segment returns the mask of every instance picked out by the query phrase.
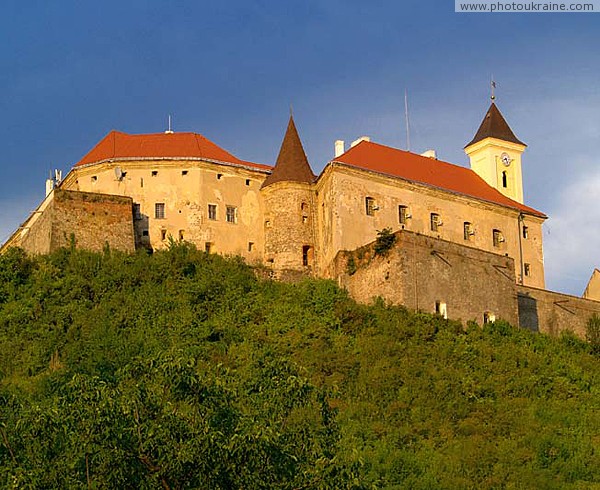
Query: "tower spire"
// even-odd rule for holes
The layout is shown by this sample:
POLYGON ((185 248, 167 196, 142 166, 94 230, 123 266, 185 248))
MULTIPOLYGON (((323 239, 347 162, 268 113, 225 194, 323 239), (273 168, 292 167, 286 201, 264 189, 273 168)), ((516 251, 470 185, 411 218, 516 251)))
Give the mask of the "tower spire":
POLYGON ((290 182, 295 182, 312 183, 315 177, 310 167, 294 122, 293 116, 290 115, 288 126, 285 134, 275 166, 272 172, 265 180, 262 186, 263 188, 273 183, 285 181, 290 182))

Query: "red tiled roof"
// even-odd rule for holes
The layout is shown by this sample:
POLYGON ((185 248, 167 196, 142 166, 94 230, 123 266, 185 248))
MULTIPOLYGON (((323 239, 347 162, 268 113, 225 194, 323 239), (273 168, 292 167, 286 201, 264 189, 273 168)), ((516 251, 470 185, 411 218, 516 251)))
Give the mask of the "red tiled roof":
POLYGON ((290 115, 288 126, 282 142, 276 163, 272 173, 266 178, 262 185, 262 188, 277 182, 296 182, 311 183, 316 179, 310 167, 292 116, 290 115))
POLYGON ((88 153, 74 166, 76 167, 113 159, 158 158, 198 158, 268 170, 273 168, 267 165, 258 164, 241 160, 215 144, 200 134, 188 132, 143 134, 133 135, 116 131, 111 131, 88 153))
POLYGON ((532 208, 519 203, 507 197, 489 185, 471 169, 463 167, 371 142, 363 141, 332 161, 345 164, 350 166, 399 178, 482 200, 519 210, 525 213, 545 218, 544 214, 532 208))

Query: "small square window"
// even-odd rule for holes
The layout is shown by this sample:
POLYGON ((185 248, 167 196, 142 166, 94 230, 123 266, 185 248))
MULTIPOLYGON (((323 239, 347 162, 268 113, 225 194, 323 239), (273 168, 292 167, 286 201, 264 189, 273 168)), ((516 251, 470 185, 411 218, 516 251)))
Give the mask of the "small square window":
POLYGON ((221 180, 221 179, 223 175, 219 173, 218 173, 216 177, 218 179, 216 180, 221 180))
POLYGON ((167 234, 167 230, 166 229, 161 229, 160 231, 161 235, 161 239, 163 242, 166 238, 167 234))
POLYGON ((233 206, 227 206, 226 209, 226 221, 230 223, 237 223, 237 208, 233 206))
POLYGON ((500 230, 494 229, 493 232, 493 246, 496 247, 500 247, 501 245, 505 240, 500 230))
POLYGON ((156 177, 158 175, 158 171, 155 170, 151 172, 151 176, 154 177, 156 177))
POLYGON ((447 307, 446 303, 440 301, 436 301, 435 306, 435 313, 441 316, 446 319, 447 319, 447 307))
POLYGON ((133 206, 133 214, 134 220, 140 220, 142 219, 141 210, 141 204, 137 203, 134 203, 133 206))
POLYGON ((302 262, 303 266, 307 267, 311 264, 312 252, 312 247, 308 245, 304 245, 302 248, 302 262))
POLYGON ((208 219, 211 220, 217 220, 217 205, 213 204, 208 204, 208 219))
POLYGON ((496 318, 494 313, 490 312, 484 312, 483 318, 483 322, 484 324, 491 323, 495 322, 496 318))
POLYGON ((93 183, 97 182, 97 176, 93 176, 92 175, 91 180, 93 183))
POLYGON ((213 249, 213 244, 210 242, 205 242, 205 252, 207 253, 211 253, 213 249))
POLYGON ((246 179, 245 184, 247 185, 245 186, 250 186, 251 182, 250 179, 246 179))
POLYGON ((142 236, 147 237, 149 236, 149 231, 147 230, 143 230, 142 232, 142 236))
POLYGON ((184 230, 179 230, 179 240, 182 241, 184 240, 184 230))
POLYGON ((248 242, 248 252, 252 252, 254 247, 254 243, 252 242, 248 242))
POLYGON ((374 216, 375 212, 377 209, 374 198, 370 197, 366 197, 365 200, 365 210, 367 215, 370 216, 374 216))
POLYGON ((464 240, 469 241, 474 234, 472 223, 468 222, 464 222, 464 240))
POLYGON ((181 173, 182 176, 184 176, 188 175, 188 170, 182 170, 181 173))
POLYGON ((524 239, 528 239, 529 237, 529 230, 527 226, 523 226, 522 231, 522 235, 524 239))
POLYGON ((270 220, 266 220, 265 223, 265 227, 269 228, 270 226, 271 228, 271 222, 270 220))
POLYGON ((165 203, 155 203, 155 219, 164 219, 165 217, 165 203))
POLYGON ((439 227, 442 225, 442 221, 440 215, 436 213, 431 213, 430 216, 430 229, 435 232, 439 231, 439 227))
POLYGON ((409 217, 408 213, 408 209, 407 206, 403 205, 399 205, 398 208, 398 212, 399 224, 406 224, 409 217))
POLYGON ((531 267, 529 263, 525 263, 524 266, 524 274, 527 278, 528 277, 531 275, 531 267))

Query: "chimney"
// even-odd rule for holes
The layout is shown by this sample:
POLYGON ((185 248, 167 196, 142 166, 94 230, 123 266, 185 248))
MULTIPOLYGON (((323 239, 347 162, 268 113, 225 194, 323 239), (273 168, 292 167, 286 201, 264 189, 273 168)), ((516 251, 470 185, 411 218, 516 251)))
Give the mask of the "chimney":
POLYGON ((362 136, 352 142, 351 144, 351 148, 355 146, 361 142, 364 141, 370 142, 370 137, 366 136, 362 136))
POLYGON ((343 140, 336 140, 335 143, 335 151, 334 153, 336 158, 343 154, 345 151, 345 144, 343 140))
POLYGON ((421 156, 437 160, 437 158, 436 151, 433 149, 429 149, 422 153, 421 152, 421 156))

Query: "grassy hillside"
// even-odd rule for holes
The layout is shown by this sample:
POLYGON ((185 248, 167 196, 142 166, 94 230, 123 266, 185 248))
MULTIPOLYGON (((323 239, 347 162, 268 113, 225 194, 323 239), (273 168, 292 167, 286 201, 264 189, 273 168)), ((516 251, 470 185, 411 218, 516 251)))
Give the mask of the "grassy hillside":
POLYGON ((204 489, 485 488, 600 488, 600 361, 587 344, 569 336, 556 339, 521 331, 501 322, 465 330, 455 323, 379 303, 369 306, 357 305, 331 281, 315 281, 285 284, 259 280, 240 260, 208 255, 182 244, 166 252, 129 256, 111 252, 100 254, 66 250, 33 260, 14 250, 0 259, 0 488, 200 488, 204 489))

